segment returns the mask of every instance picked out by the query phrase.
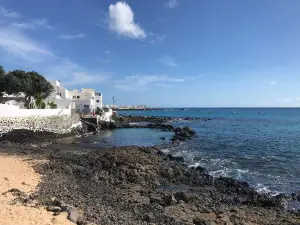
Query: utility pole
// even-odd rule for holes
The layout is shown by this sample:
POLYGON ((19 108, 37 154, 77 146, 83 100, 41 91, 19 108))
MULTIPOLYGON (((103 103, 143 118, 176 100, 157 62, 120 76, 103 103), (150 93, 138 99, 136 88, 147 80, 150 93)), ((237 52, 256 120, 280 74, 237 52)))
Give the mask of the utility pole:
POLYGON ((115 108, 115 103, 116 99, 115 101, 115 96, 112 97, 113 103, 113 108, 115 108))

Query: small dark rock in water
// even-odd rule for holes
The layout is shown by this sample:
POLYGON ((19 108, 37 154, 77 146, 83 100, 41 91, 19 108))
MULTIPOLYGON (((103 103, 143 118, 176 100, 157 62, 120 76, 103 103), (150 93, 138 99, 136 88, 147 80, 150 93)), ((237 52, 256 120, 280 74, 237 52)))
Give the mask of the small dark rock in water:
POLYGON ((165 154, 161 151, 160 150, 155 153, 160 156, 164 156, 165 154))
POLYGON ((249 185, 247 182, 231 179, 233 178, 222 177, 220 177, 215 180, 215 185, 217 188, 219 190, 225 193, 228 192, 228 193, 249 194, 255 192, 252 188, 251 189, 249 185))
POLYGON ((180 162, 184 162, 184 158, 179 156, 177 157, 170 154, 168 154, 167 157, 169 160, 180 162))
POLYGON ((162 140, 166 140, 166 138, 164 137, 159 138, 162 140))
POLYGON ((300 201, 300 192, 296 193, 294 193, 291 195, 293 200, 297 200, 300 201))
POLYGON ((195 169, 195 170, 203 173, 206 172, 206 169, 200 166, 197 166, 195 169))

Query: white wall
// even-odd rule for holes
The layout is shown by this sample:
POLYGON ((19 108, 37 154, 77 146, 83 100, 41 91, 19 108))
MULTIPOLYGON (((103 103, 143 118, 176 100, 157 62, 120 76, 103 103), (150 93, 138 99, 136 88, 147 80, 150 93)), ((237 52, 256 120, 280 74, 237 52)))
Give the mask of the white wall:
POLYGON ((111 120, 112 114, 113 116, 113 111, 112 109, 108 109, 108 111, 103 113, 101 117, 97 117, 97 122, 98 124, 98 120, 103 121, 110 122, 111 120))
POLYGON ((56 99, 52 101, 57 105, 58 110, 59 109, 67 109, 71 106, 72 108, 72 104, 73 105, 71 100, 69 99, 56 99))
POLYGON ((21 117, 40 116, 62 116, 64 115, 71 116, 71 108, 67 109, 21 109, 17 106, 12 105, 0 104, 0 117, 21 117))
POLYGON ((102 97, 102 93, 100 96, 96 95, 95 98, 95 108, 96 110, 98 106, 100 109, 103 107, 102 97), (98 99, 99 102, 97 102, 98 99))

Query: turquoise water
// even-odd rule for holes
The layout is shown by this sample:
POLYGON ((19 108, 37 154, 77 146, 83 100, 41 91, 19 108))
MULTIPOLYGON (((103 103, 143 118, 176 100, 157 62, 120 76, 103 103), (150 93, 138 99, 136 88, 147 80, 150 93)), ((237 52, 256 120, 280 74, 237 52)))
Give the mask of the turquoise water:
MULTIPOLYGON (((212 120, 204 122, 194 121, 188 122, 184 120, 175 124, 181 126, 188 125, 197 131, 199 137, 187 142, 176 148, 165 149, 173 154, 184 156, 189 163, 204 166, 215 176, 227 176, 247 181, 258 190, 262 192, 270 192, 274 194, 280 192, 285 192, 292 193, 300 190, 300 109, 296 108, 226 108, 216 108, 212 109, 204 108, 198 109, 190 109, 185 111, 171 110, 147 111, 119 111, 118 114, 129 115, 164 116, 181 117, 193 117, 212 118, 212 120)), ((135 137, 123 136, 129 144, 134 139, 142 145, 135 137)), ((140 135, 149 136, 148 131, 140 135)), ((156 139, 152 139, 154 145, 156 139)))
POLYGON ((163 132, 158 129, 153 129, 141 128, 137 129, 129 128, 123 128, 125 129, 120 129, 109 131, 103 131, 96 135, 90 136, 84 139, 80 144, 82 146, 90 146, 91 144, 97 147, 101 147, 108 148, 112 147, 129 146, 152 146, 156 145, 167 144, 171 141, 169 141, 173 134, 172 132, 163 132), (165 137, 165 140, 160 139, 165 137))

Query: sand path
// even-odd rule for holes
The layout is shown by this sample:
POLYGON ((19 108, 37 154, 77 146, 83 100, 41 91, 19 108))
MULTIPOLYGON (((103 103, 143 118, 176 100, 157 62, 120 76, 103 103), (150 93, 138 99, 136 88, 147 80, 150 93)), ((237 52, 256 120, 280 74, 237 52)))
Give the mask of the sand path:
MULTIPOLYGON (((12 196, 11 193, 2 194, 13 188, 18 189, 28 194, 32 193, 36 188, 40 180, 40 175, 36 173, 32 167, 33 162, 26 160, 26 158, 20 157, 16 157, 4 155, 0 155, 0 225, 51 225, 55 224, 60 225, 73 225, 75 224, 66 219, 68 214, 62 213, 58 216, 53 216, 51 212, 47 212, 44 208, 37 208, 28 206, 24 206, 18 203, 13 203, 13 201, 16 197, 12 196)), ((35 163, 42 163, 40 162, 34 162, 35 163)))

